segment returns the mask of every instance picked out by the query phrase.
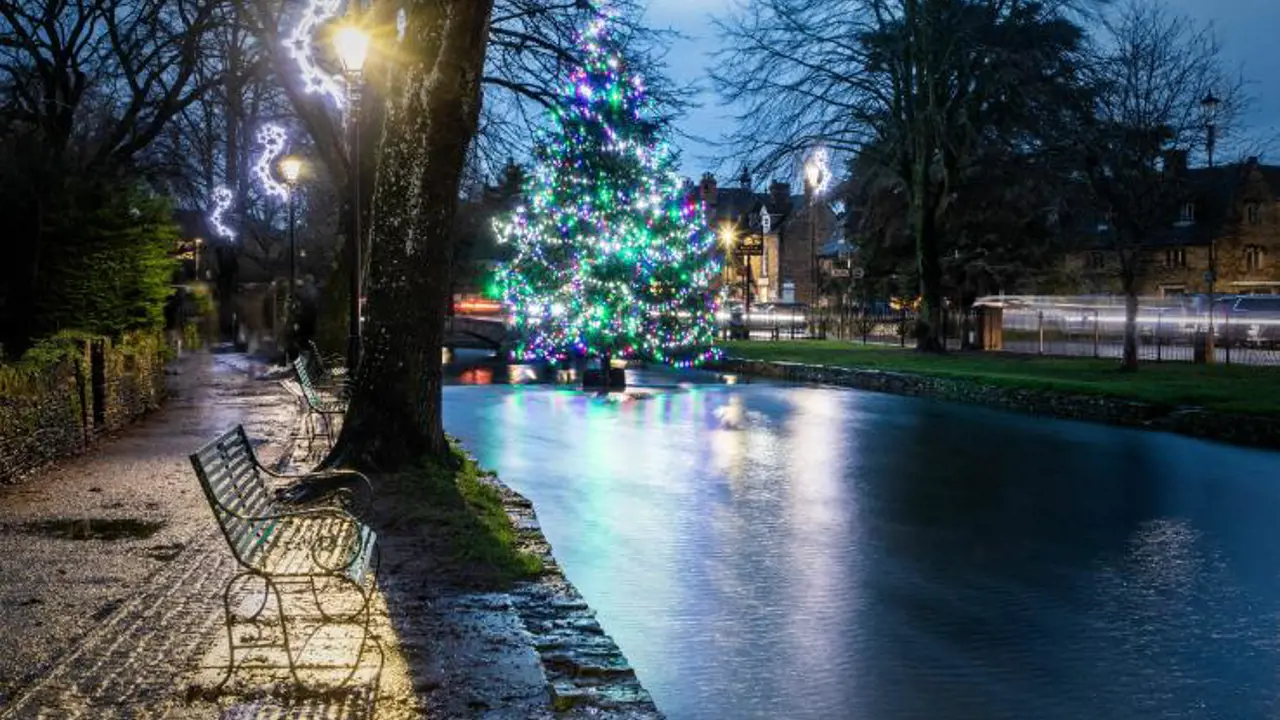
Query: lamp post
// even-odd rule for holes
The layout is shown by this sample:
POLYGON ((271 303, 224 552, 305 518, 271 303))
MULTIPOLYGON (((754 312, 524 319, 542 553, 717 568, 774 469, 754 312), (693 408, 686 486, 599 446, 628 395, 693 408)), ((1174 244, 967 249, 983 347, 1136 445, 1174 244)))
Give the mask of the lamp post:
POLYGON ((821 189, 827 180, 827 169, 824 155, 820 152, 813 155, 806 164, 805 173, 809 191, 809 220, 811 239, 811 280, 813 291, 813 300, 815 307, 818 299, 817 224, 817 199, 821 189))
POLYGON ((287 156, 281 160, 279 165, 282 176, 288 189, 289 258, 289 296, 291 304, 295 301, 297 289, 295 222, 295 193, 302 167, 302 160, 296 156, 287 156))
MULTIPOLYGON (((1212 364, 1215 359, 1215 351, 1216 337, 1214 321, 1215 289, 1217 273, 1216 238, 1211 236, 1209 250, 1209 269, 1205 272, 1208 288, 1208 334, 1206 340, 1206 363, 1212 364)), ((1216 144, 1217 116, 1220 101, 1210 90, 1200 102, 1206 131, 1206 145, 1208 165, 1211 170, 1214 166, 1214 152, 1216 144)))
POLYGON ((360 313, 362 263, 361 252, 362 230, 361 210, 359 134, 360 88, 363 66, 369 51, 369 36, 355 25, 346 25, 336 32, 334 42, 343 68, 346 81, 348 109, 346 117, 350 158, 350 170, 349 183, 351 190, 352 216, 352 231, 348 238, 348 256, 351 263, 350 276, 349 331, 347 362, 349 374, 353 377, 361 355, 361 340, 360 313))
POLYGON ((736 228, 733 222, 727 221, 721 225, 720 236, 726 250, 726 254, 731 257, 735 257, 742 263, 743 269, 744 322, 749 322, 751 300, 752 272, 750 257, 743 253, 737 251, 737 243, 736 228))

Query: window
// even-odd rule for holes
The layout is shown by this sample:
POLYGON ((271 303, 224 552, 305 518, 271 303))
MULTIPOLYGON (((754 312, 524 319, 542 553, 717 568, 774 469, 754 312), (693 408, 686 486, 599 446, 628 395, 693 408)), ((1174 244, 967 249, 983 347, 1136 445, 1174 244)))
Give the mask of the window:
POLYGON ((1099 270, 1104 268, 1106 259, 1104 253, 1095 251, 1096 252, 1090 252, 1086 261, 1086 264, 1089 269, 1099 270))
POLYGON ((1189 202, 1182 206, 1180 217, 1180 221, 1184 223, 1193 223, 1195 220, 1195 203, 1189 202))
POLYGON ((1256 225, 1260 224, 1260 206, 1256 203, 1251 203, 1246 206, 1246 220, 1249 225, 1256 225))
POLYGON ((1182 268, 1186 268, 1186 252, 1185 248, 1174 248, 1166 250, 1165 256, 1165 267, 1171 269, 1182 268))
POLYGON ((1247 271, 1255 271, 1261 269, 1264 257, 1264 248, 1258 245, 1250 245, 1245 247, 1245 259, 1247 271))

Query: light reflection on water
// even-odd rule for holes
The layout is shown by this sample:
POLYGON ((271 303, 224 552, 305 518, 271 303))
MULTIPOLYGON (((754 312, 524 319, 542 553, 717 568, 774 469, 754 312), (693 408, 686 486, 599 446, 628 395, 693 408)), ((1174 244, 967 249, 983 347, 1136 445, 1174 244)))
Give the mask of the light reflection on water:
POLYGON ((659 389, 606 398, 553 387, 453 387, 446 389, 446 427, 534 503, 562 565, 618 642, 670 718, 1013 718, 1280 717, 1280 580, 1280 534, 1273 526, 1280 504, 1280 465, 1274 455, 1159 434, 1040 419, 914 399, 822 388, 755 385, 680 387, 667 376, 635 376, 659 389))

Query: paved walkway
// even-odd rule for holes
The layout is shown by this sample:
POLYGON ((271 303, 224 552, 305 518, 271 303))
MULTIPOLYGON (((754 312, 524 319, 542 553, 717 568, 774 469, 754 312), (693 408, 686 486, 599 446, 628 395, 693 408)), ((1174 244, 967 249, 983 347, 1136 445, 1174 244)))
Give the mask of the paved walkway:
POLYGON ((221 593, 236 570, 188 463, 187 455, 226 429, 242 422, 268 465, 291 451, 297 416, 293 400, 276 383, 254 379, 265 369, 240 355, 190 354, 175 365, 167 406, 92 451, 0 491, 0 619, 4 640, 0 661, 0 720, 23 718, 391 718, 658 718, 650 700, 578 596, 556 572, 505 595, 456 592, 433 585, 429 561, 411 533, 383 535, 384 564, 374 625, 387 662, 379 669, 372 659, 345 692, 300 694, 285 677, 239 676, 220 693, 195 692, 216 685, 227 657, 221 593))

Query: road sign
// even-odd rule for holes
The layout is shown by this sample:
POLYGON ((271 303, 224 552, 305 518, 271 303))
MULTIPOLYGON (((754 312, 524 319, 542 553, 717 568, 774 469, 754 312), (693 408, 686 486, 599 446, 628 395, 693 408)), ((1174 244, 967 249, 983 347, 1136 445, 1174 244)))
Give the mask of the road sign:
POLYGON ((739 244, 735 246, 734 250, 737 255, 745 257, 750 256, 763 256, 763 242, 758 239, 743 239, 739 244))

